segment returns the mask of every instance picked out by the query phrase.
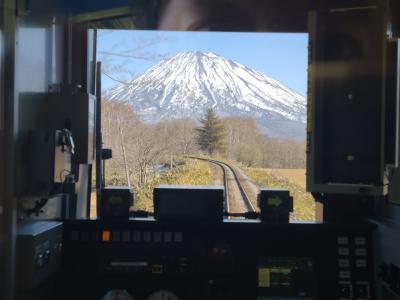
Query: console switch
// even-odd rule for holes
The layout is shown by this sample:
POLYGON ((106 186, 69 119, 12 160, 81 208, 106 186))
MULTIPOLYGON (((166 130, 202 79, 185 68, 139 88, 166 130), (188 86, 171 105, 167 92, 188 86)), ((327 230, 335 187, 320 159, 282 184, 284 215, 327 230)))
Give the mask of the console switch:
POLYGON ((341 299, 353 299, 353 291, 351 282, 343 281, 338 283, 338 298, 341 299))

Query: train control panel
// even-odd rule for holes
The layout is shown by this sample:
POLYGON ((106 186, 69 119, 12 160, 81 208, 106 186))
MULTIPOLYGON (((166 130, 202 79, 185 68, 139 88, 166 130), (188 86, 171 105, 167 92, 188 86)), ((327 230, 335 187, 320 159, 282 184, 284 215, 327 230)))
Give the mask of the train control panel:
POLYGON ((107 222, 96 220, 77 220, 65 221, 63 225, 63 256, 59 290, 62 299, 124 299, 147 300, 223 299, 232 300, 240 299, 271 300, 358 300, 375 299, 373 236, 374 228, 372 224, 343 225, 325 224, 268 224, 253 220, 226 220, 218 224, 161 222, 149 218, 128 220, 124 222, 107 222))

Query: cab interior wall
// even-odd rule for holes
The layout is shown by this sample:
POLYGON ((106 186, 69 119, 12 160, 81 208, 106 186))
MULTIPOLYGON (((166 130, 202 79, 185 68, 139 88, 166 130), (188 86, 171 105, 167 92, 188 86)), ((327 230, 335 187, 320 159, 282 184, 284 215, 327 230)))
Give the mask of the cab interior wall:
MULTIPOLYGON (((185 0, 179 1, 127 1, 123 0, 113 1, 70 1, 32 0, 19 2, 26 2, 25 6, 19 7, 18 15, 15 19, 15 57, 13 68, 15 73, 13 78, 4 74, 4 57, 14 58, 3 51, 8 49, 4 43, 13 39, 4 39, 4 22, 1 18, 0 37, 0 116, 0 158, 8 158, 7 153, 17 147, 16 157, 12 164, 0 164, 0 192, 6 191, 5 184, 9 183, 7 176, 9 168, 23 169, 26 163, 23 158, 25 149, 19 148, 17 142, 11 149, 4 146, 7 137, 18 136, 19 130, 17 126, 12 127, 6 126, 6 104, 5 96, 14 96, 15 111, 21 110, 19 106, 20 98, 33 93, 47 93, 51 90, 57 90, 64 86, 80 86, 83 92, 94 94, 95 90, 95 28, 119 29, 111 27, 122 23, 109 21, 111 19, 72 24, 71 17, 83 14, 128 6, 138 7, 145 2, 146 9, 153 14, 146 20, 148 29, 183 30, 170 20, 162 18, 162 14, 173 5, 184 5, 185 0), (5 86, 13 89, 5 94, 5 86)), ((207 1, 209 10, 206 15, 213 21, 228 7, 233 7, 231 16, 226 16, 226 22, 220 26, 216 25, 215 29, 223 31, 296 32, 308 32, 308 12, 314 10, 375 6, 392 7, 394 33, 399 39, 400 7, 396 2, 373 0, 321 0, 317 1, 307 0, 296 1, 286 0, 250 1, 228 0, 217 2, 211 0, 207 1), (238 18, 237 11, 244 13, 245 18, 238 18), (238 24, 232 26, 232 19, 238 24)), ((377 237, 378 252, 377 265, 389 262, 400 266, 400 206, 387 197, 379 200, 373 210, 367 217, 378 226, 377 237)), ((38 199, 30 197, 10 198, 0 196, 0 216, 26 215, 23 210, 33 204, 38 199)), ((8 259, 9 253, 2 251, 2 244, 11 240, 4 239, 11 234, 15 235, 15 228, 0 221, 0 262, 8 259)), ((83 208, 89 196, 82 191, 80 200, 82 208, 78 216, 84 218, 88 212, 83 208)), ((82 182, 88 183, 90 169, 86 164, 80 173, 82 182)), ((60 208, 55 204, 51 214, 45 217, 56 219, 61 216, 60 208)), ((400 299, 388 292, 381 299, 400 299)), ((4 287, 5 299, 9 299, 11 294, 4 287)), ((1 14, 9 13, 6 8, 0 5, 1 14)), ((400 181, 392 181, 389 185, 400 186, 400 181)), ((135 27, 135 19, 130 23, 123 23, 135 27)), ((18 170, 15 179, 18 184, 18 170)), ((19 124, 17 117, 14 124, 19 124)), ((82 190, 88 189, 84 184, 82 190)), ((138 24, 139 29, 144 24, 138 24)), ((398 168, 393 172, 400 172, 398 168)))

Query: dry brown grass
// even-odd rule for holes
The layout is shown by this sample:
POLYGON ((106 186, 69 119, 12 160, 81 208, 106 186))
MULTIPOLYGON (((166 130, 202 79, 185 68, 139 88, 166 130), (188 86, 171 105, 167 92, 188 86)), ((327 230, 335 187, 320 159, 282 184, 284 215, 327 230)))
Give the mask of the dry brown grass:
POLYGON ((97 218, 97 205, 96 200, 97 196, 96 195, 96 191, 92 191, 91 193, 90 202, 90 218, 94 219, 97 218))
MULTIPOLYGON (((215 184, 209 164, 206 162, 189 159, 184 159, 172 169, 164 172, 160 174, 143 187, 135 189, 134 194, 134 207, 131 209, 153 212, 153 190, 155 186, 162 184, 198 185, 204 185, 215 184)), ((96 207, 96 193, 94 190, 91 194, 91 201, 90 205, 91 209, 90 218, 97 218, 96 207)))
POLYGON ((267 169, 268 171, 277 176, 285 178, 289 181, 298 185, 304 189, 306 188, 306 170, 304 169, 267 169))
POLYGON ((207 162, 190 159, 183 159, 180 164, 169 170, 162 173, 146 185, 140 188, 135 190, 135 210, 142 210, 152 212, 153 210, 153 191, 156 186, 162 184, 187 185, 206 185, 213 184, 213 179, 209 164, 207 162))

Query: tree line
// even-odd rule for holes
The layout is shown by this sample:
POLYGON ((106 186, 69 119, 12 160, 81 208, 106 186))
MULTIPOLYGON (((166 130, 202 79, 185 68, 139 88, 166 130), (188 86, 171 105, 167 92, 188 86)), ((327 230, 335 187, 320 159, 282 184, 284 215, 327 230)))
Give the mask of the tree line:
POLYGON ((201 120, 186 119, 163 120, 155 124, 151 124, 144 122, 128 103, 105 99, 102 104, 102 122, 103 148, 113 148, 113 158, 106 162, 106 178, 107 184, 127 185, 131 188, 143 186, 163 169, 173 167, 177 157, 202 153, 212 156, 239 162, 249 167, 274 168, 305 168, 305 143, 295 141, 269 138, 260 132, 252 118, 236 117, 218 118, 213 109, 209 109, 201 120))

